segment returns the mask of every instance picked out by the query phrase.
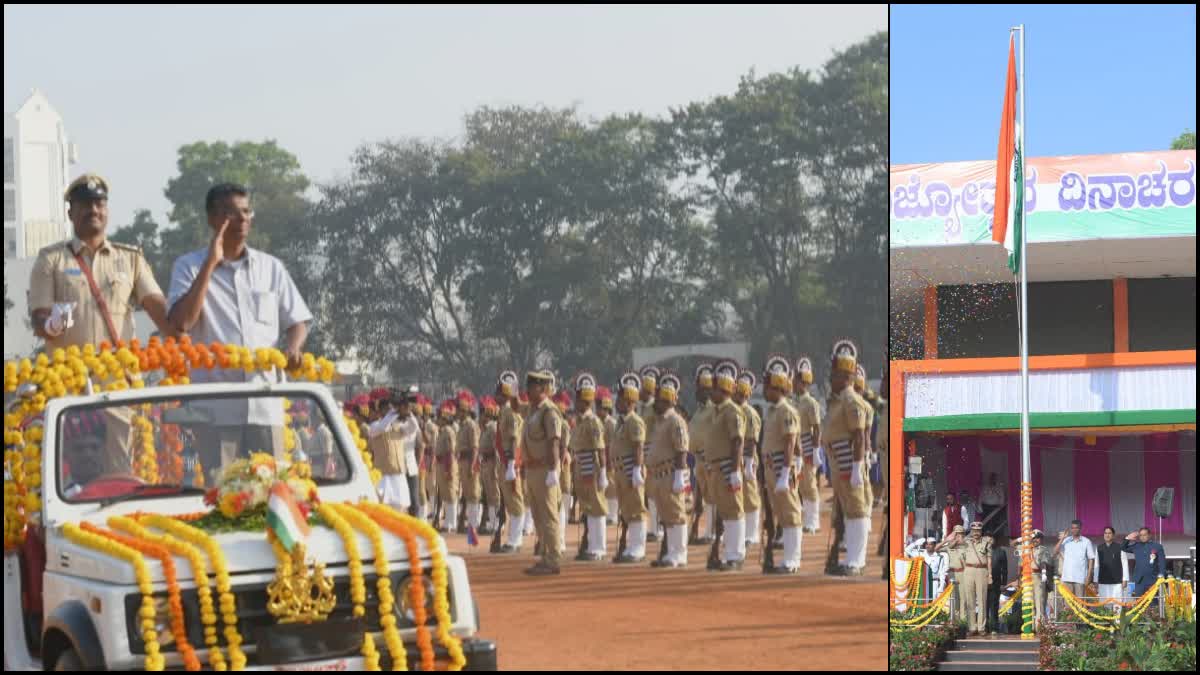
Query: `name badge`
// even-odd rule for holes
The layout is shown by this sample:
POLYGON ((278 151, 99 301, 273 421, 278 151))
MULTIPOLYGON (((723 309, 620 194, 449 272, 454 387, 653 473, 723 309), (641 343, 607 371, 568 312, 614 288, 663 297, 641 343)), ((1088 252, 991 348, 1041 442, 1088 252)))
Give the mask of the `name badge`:
POLYGON ((69 268, 64 271, 66 275, 71 276, 82 276, 82 270, 78 268, 69 268))

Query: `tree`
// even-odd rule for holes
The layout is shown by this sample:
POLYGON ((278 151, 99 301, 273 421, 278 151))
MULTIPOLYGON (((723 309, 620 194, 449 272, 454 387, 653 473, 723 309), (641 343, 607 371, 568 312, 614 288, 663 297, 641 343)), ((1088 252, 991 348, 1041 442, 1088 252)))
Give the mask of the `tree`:
POLYGON ((163 261, 159 236, 159 227, 148 209, 137 209, 134 214, 133 222, 113 231, 108 238, 112 241, 136 246, 142 249, 143 254, 154 271, 157 279, 162 283, 168 281, 163 272, 164 262, 167 267, 165 273, 169 275, 169 266, 171 261, 163 261))
POLYGON ((1195 133, 1189 129, 1187 129, 1178 137, 1172 141, 1170 150, 1185 150, 1189 149, 1196 150, 1195 133))

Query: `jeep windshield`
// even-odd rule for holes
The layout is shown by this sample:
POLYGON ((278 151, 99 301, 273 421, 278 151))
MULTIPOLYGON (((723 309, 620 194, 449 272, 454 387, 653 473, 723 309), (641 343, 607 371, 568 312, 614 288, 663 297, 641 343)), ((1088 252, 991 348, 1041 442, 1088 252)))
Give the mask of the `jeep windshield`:
POLYGON ((348 483, 351 473, 346 449, 339 444, 332 423, 319 401, 310 395, 248 392, 233 394, 219 392, 173 397, 155 396, 148 391, 144 399, 71 407, 58 416, 57 440, 58 494, 68 503, 101 502, 106 504, 136 499, 198 494, 216 485, 225 467, 254 453, 268 453, 280 461, 308 462, 316 484, 348 483))

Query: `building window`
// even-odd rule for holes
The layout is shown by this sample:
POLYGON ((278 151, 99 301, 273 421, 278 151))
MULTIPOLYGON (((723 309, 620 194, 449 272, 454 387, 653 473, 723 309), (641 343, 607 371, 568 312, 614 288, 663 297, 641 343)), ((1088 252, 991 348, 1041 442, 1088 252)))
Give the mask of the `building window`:
POLYGON ((1189 350, 1196 348, 1196 277, 1178 278, 1148 278, 1128 280, 1128 294, 1129 350, 1134 351, 1189 350))

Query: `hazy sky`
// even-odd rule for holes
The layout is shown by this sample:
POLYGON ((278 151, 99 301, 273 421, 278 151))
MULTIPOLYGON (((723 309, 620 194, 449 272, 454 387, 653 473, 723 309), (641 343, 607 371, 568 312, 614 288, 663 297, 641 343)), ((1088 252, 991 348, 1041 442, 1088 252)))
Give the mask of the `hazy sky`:
POLYGON ((167 224, 166 180, 175 174, 176 148, 189 142, 275 139, 298 157, 309 178, 323 182, 346 172, 350 153, 363 142, 405 136, 452 137, 460 133, 462 115, 480 105, 578 105, 586 117, 634 111, 661 116, 672 107, 730 92, 750 67, 763 74, 797 66, 816 70, 834 53, 888 26, 887 6, 403 7, 304 6, 236 7, 4 6, 4 108, 12 113, 34 87, 40 88, 62 115, 69 137, 79 144, 80 162, 70 168, 73 175, 93 170, 109 178, 112 189, 110 226, 128 224, 136 208, 150 208, 160 225, 167 224))
POLYGON ((1171 141, 1188 128, 1196 131, 1196 5, 1010 5, 973 7, 939 6, 895 6, 891 13, 890 44, 890 155, 895 164, 992 159, 996 156, 1007 62, 1009 26, 1026 24, 1026 150, 1033 157, 1080 154, 1098 154, 1169 149, 1171 141))

